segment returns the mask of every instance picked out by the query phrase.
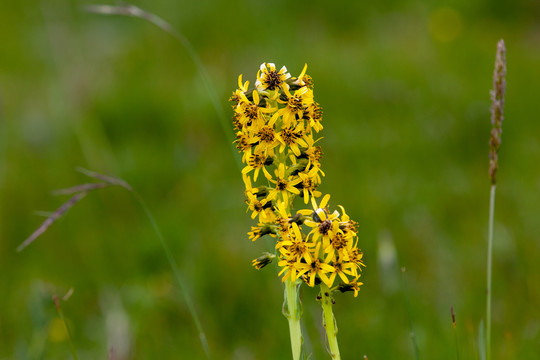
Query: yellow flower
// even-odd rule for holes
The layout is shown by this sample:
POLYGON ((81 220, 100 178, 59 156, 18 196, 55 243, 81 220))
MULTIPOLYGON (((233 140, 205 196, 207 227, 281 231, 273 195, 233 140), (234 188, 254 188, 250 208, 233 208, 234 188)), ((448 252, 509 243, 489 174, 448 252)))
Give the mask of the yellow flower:
POLYGON ((322 130, 322 107, 313 99, 313 83, 311 77, 306 74, 307 64, 298 77, 292 79, 285 66, 278 71, 274 63, 263 63, 258 71, 254 90, 249 90, 249 82, 242 82, 242 74, 238 79, 238 89, 234 91, 231 100, 235 102, 233 122, 236 137, 235 146, 243 153, 242 161, 245 165, 242 172, 245 188, 246 200, 252 219, 258 218, 258 226, 252 226, 248 234, 252 242, 267 234, 278 239, 275 244, 276 254, 266 253, 251 262, 257 270, 265 266, 278 256, 279 276, 294 283, 300 279, 309 286, 322 285, 331 288, 338 277, 342 284, 329 290, 353 291, 356 297, 362 283, 358 281, 364 266, 362 251, 357 248, 357 236, 358 224, 350 219, 342 206, 330 213, 328 206, 330 195, 326 195, 318 202, 321 192, 317 190, 324 173, 321 168, 322 149, 312 135, 322 130), (312 209, 292 210, 295 195, 303 196, 305 204, 311 201, 312 209), (261 170, 268 182, 267 186, 255 186, 261 170))
POLYGON ((303 236, 297 224, 293 222, 291 225, 292 230, 287 238, 284 238, 276 244, 276 249, 278 249, 282 255, 289 259, 294 258, 298 263, 303 259, 310 259, 309 255, 310 251, 315 244, 311 242, 306 241, 303 236))
POLYGON ((322 107, 318 103, 314 102, 308 105, 304 114, 304 118, 308 118, 308 123, 307 130, 310 131, 314 129, 317 133, 323 129, 323 125, 321 124, 322 118, 322 107))
POLYGON ((349 261, 354 264, 355 264, 356 268, 362 271, 362 266, 365 267, 365 265, 363 262, 363 252, 359 249, 357 247, 355 243, 354 246, 348 251, 349 261))
POLYGON ((249 233, 248 231, 249 238, 253 241, 255 241, 261 237, 268 234, 272 236, 273 237, 275 237, 276 231, 275 226, 270 224, 263 223, 259 223, 257 227, 251 227, 251 231, 249 233))
POLYGON ((331 288, 333 283, 327 275, 327 274, 335 272, 335 268, 319 259, 319 251, 321 244, 317 243, 315 250, 313 254, 308 253, 305 255, 306 263, 301 263, 297 266, 299 270, 306 272, 306 283, 312 288, 315 284, 315 278, 317 277, 325 284, 331 288))
POLYGON ((269 159, 265 154, 257 153, 252 153, 249 148, 245 155, 247 166, 242 169, 242 175, 246 175, 254 169, 254 181, 257 181, 258 175, 262 168, 264 174, 267 179, 271 179, 272 175, 266 170, 265 165, 269 159))
POLYGON ((324 249, 324 253, 328 254, 325 261, 329 262, 334 260, 336 253, 345 261, 349 261, 349 251, 351 248, 350 244, 352 244, 352 240, 346 238, 342 232, 338 231, 332 236, 324 249))
POLYGON ((242 158, 242 162, 245 164, 247 151, 251 149, 252 145, 249 142, 249 138, 248 134, 242 131, 238 131, 236 134, 236 139, 235 141, 237 149, 244 153, 242 158))
POLYGON ((283 92, 284 92, 286 96, 286 100, 277 99, 278 102, 287 105, 279 110, 278 109, 278 113, 283 117, 283 122, 285 126, 289 126, 293 121, 296 126, 296 116, 298 116, 298 119, 302 119, 306 107, 313 103, 313 92, 305 86, 295 91, 293 96, 287 88, 283 88, 283 92))
POLYGON ((313 220, 308 219, 304 220, 306 225, 313 228, 310 233, 313 237, 313 241, 317 241, 321 236, 322 240, 323 249, 326 249, 330 243, 330 239, 334 237, 337 232, 341 231, 339 228, 339 214, 336 210, 332 214, 328 214, 328 209, 326 208, 330 195, 328 194, 323 197, 319 207, 317 205, 316 200, 312 197, 312 204, 314 211, 306 210, 300 210, 299 212, 304 215, 308 215, 311 213, 313 220))
POLYGON ((266 219, 267 221, 267 215, 265 211, 268 201, 267 199, 258 200, 256 195, 250 192, 246 192, 248 199, 246 202, 248 205, 248 210, 251 210, 253 212, 251 216, 252 220, 253 219, 258 215, 259 215, 259 221, 264 223, 266 219))
POLYGON ((254 135, 250 137, 248 141, 252 144, 256 144, 255 147, 256 151, 268 156, 274 156, 274 151, 272 150, 280 144, 280 143, 276 135, 277 135, 272 125, 265 125, 260 127, 254 135))
POLYGON ((274 90, 282 86, 291 76, 287 71, 287 69, 284 65, 279 71, 276 71, 275 63, 262 63, 259 71, 257 74, 257 80, 255 83, 256 88, 260 91, 270 90, 274 90))
POLYGON ((293 283, 307 271, 307 269, 303 269, 299 268, 299 264, 295 258, 291 257, 292 258, 285 258, 279 261, 278 265, 282 268, 278 275, 279 277, 284 273, 282 280, 284 283, 290 276, 290 279, 293 283))
POLYGON ((253 266, 258 270, 259 270, 267 265, 271 263, 276 256, 273 254, 266 252, 256 259, 255 258, 252 262, 252 266, 253 266))
POLYGON ((279 236, 283 239, 289 237, 289 230, 291 219, 290 214, 288 210, 288 204, 279 199, 276 200, 277 205, 275 207, 276 218, 275 222, 278 227, 277 232, 278 230, 279 236))
POLYGON ((282 163, 280 163, 278 169, 275 170, 276 180, 270 179, 268 180, 275 184, 275 188, 270 192, 272 198, 275 198, 277 194, 281 195, 281 199, 285 204, 289 203, 288 193, 299 194, 301 193, 295 186, 302 180, 299 178, 294 179, 290 176, 286 177, 285 172, 285 165, 282 163))
POLYGON ((299 125, 295 127, 291 125, 282 127, 276 137, 281 143, 279 151, 281 154, 288 145, 291 150, 298 158, 301 154, 299 146, 307 148, 309 146, 303 138, 305 135, 303 128, 303 125, 299 124, 299 125))
POLYGON ((351 281, 347 284, 340 284, 338 288, 340 292, 354 291, 354 297, 357 297, 360 287, 363 283, 358 281, 358 280, 360 276, 358 276, 352 281, 351 281))
POLYGON ((351 238, 357 235, 358 229, 358 224, 356 221, 350 220, 349 216, 347 215, 343 206, 339 205, 340 208, 342 212, 340 224, 340 228, 343 232, 346 238, 351 238))
POLYGON ((252 93, 253 103, 249 100, 243 92, 239 93, 239 97, 240 99, 238 104, 235 108, 235 112, 237 115, 237 119, 243 129, 251 126, 255 124, 261 125, 265 123, 265 119, 264 114, 276 112, 276 108, 260 106, 260 99, 259 94, 256 89, 252 93))
POLYGON ((320 139, 314 140, 313 139, 310 133, 305 138, 308 147, 305 153, 308 157, 309 161, 309 163, 316 167, 318 167, 320 172, 324 177, 324 173, 320 169, 321 166, 320 161, 323 155, 321 147, 313 145, 320 139))
POLYGON ((244 83, 242 83, 242 74, 240 74, 238 80, 239 89, 238 89, 234 91, 232 97, 228 100, 236 102, 238 104, 241 100, 241 94, 245 94, 247 91, 249 83, 249 80, 244 83))
POLYGON ((323 194, 321 192, 316 190, 316 189, 320 183, 320 178, 318 175, 318 168, 312 167, 309 171, 305 171, 309 168, 306 168, 303 172, 299 172, 298 175, 301 180, 302 195, 304 199, 304 203, 307 204, 310 198, 310 194, 313 197, 319 197, 323 194))
POLYGON ((355 265, 349 262, 344 262, 340 260, 339 261, 332 263, 333 268, 334 266, 335 272, 331 273, 329 279, 332 285, 334 281, 337 274, 345 284, 349 284, 349 278, 348 280, 347 275, 354 277, 358 276, 357 275, 355 265))
POLYGON ((307 64, 305 64, 303 69, 301 73, 292 83, 293 84, 300 87, 307 86, 308 84, 312 85, 310 79, 312 78, 305 74, 307 69, 307 64))

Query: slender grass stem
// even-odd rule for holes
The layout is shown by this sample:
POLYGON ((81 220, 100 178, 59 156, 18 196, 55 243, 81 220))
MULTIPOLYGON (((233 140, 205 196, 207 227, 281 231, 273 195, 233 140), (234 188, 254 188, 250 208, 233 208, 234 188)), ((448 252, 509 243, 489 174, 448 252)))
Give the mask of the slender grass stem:
POLYGON ((337 338, 337 334, 338 330, 334 315, 332 310, 333 302, 331 295, 330 289, 322 282, 320 286, 321 290, 321 304, 323 311, 323 325, 326 331, 330 355, 331 355, 332 359, 337 360, 341 360, 340 353, 337 338))
POLYGON ((290 278, 285 281, 285 297, 287 309, 284 314, 288 320, 293 360, 300 360, 301 358, 302 341, 301 322, 300 323, 301 313, 298 287, 290 278))
POLYGON ((493 239, 494 216, 496 185, 492 183, 490 193, 489 218, 487 264, 487 274, 486 297, 486 339, 485 343, 486 351, 486 360, 491 360, 491 324, 492 302, 492 261, 493 239))
POLYGON ((71 332, 69 327, 67 323, 60 305, 60 301, 57 295, 53 295, 52 299, 53 299, 56 308, 59 316, 64 325, 66 332, 68 336, 68 340, 70 345, 70 349, 74 360, 78 360, 77 352, 73 343, 73 340, 71 332))
MULTIPOLYGON (((151 23, 173 36, 184 48, 195 65, 213 106, 217 114, 220 124, 227 139, 232 143, 234 139, 230 130, 230 122, 219 100, 217 92, 203 63, 197 52, 189 40, 181 32, 177 30, 161 17, 133 5, 128 4, 121 6, 99 5, 88 5, 83 8, 89 12, 104 15, 117 15, 133 17, 142 19, 151 23)), ((231 149, 233 157, 236 161, 239 168, 243 167, 238 154, 233 147, 228 147, 231 149)))
MULTIPOLYGON (((174 257, 162 234, 152 213, 143 198, 127 183, 120 179, 108 176, 82 168, 77 169, 87 176, 102 181, 102 182, 78 185, 70 188, 57 191, 54 193, 61 194, 75 194, 43 222, 40 227, 17 248, 18 253, 29 245, 49 228, 56 220, 67 212, 73 205, 79 201, 89 192, 104 188, 108 186, 118 186, 122 187, 131 193, 142 208, 159 240, 174 275, 175 279, 179 286, 183 297, 196 326, 201 344, 208 360, 212 359, 210 353, 206 335, 200 321, 193 302, 186 287, 179 270, 174 257)), ((61 313, 58 303, 57 307, 61 313)))
POLYGON ((452 306, 451 309, 452 322, 454 337, 455 341, 456 353, 456 360, 459 360, 459 347, 458 336, 456 326, 456 320, 453 308, 452 306))
POLYGON ((504 41, 501 39, 497 44, 497 48, 494 73, 493 78, 493 89, 490 93, 492 103, 491 110, 491 120, 492 126, 489 143, 490 148, 489 155, 489 172, 491 183, 489 213, 488 247, 487 254, 487 264, 486 305, 485 352, 486 360, 491 360, 491 330, 492 298, 492 263, 493 241, 494 213, 498 166, 498 153, 501 145, 502 123, 504 119, 504 106, 506 86, 506 49, 504 41))
POLYGON ((200 341, 203 348, 208 359, 211 359, 207 338, 200 321, 197 313, 195 307, 183 280, 173 255, 164 239, 155 219, 148 207, 146 203, 140 195, 134 191, 131 191, 135 198, 142 208, 145 214, 149 220, 155 232, 159 239, 175 278, 179 286, 189 311, 191 314, 197 329, 200 341))
POLYGON ((401 268, 402 276, 402 280, 403 288, 405 295, 406 304, 407 310, 410 326, 410 336, 414 351, 416 360, 420 360, 420 355, 418 345, 416 339, 414 328, 414 322, 412 317, 412 313, 410 304, 408 288, 405 275, 406 270, 405 266, 401 268))

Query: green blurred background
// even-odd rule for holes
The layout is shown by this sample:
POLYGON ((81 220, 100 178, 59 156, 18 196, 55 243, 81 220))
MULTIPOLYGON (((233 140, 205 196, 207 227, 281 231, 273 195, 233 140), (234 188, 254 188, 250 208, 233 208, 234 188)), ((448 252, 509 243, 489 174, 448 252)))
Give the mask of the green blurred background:
MULTIPOLYGON (((489 99, 497 40, 504 37, 508 51, 508 81, 495 220, 493 327, 493 359, 537 359, 540 353, 540 123, 538 113, 540 90, 540 3, 532 0, 333 2, 321 1, 144 1, 134 3, 165 18, 189 39, 204 63, 227 116, 232 114, 228 100, 241 72, 252 83, 263 60, 286 66, 296 76, 306 62, 315 83, 315 98, 324 108, 323 170, 327 173, 320 190, 332 194, 331 206, 342 204, 360 225, 360 244, 365 254, 364 284, 358 298, 338 293, 335 308, 343 359, 413 359, 415 355, 409 334, 412 321, 421 359, 456 359, 477 359, 479 322, 485 317, 485 278, 489 185, 488 173, 489 99), (456 335, 452 328, 450 307, 456 312, 456 335)), ((89 14, 80 9, 91 1, 2 1, 0 17, 0 359, 67 359, 72 355, 51 297, 75 290, 62 304, 80 359, 106 359, 112 346, 117 359, 205 359, 196 328, 157 238, 137 201, 121 187, 92 192, 21 254, 14 250, 44 219, 38 212, 53 211, 68 198, 52 196, 51 191, 90 181, 74 169, 79 166, 126 179, 148 203, 174 255, 204 327, 214 359, 289 359, 288 324, 281 314, 283 288, 274 266, 256 272, 249 262, 272 244, 269 239, 251 243, 245 234, 254 223, 246 213, 241 176, 226 135, 198 72, 185 49, 171 36, 143 20, 89 14)), ((326 359, 316 290, 303 288, 306 347, 312 359, 326 359)))

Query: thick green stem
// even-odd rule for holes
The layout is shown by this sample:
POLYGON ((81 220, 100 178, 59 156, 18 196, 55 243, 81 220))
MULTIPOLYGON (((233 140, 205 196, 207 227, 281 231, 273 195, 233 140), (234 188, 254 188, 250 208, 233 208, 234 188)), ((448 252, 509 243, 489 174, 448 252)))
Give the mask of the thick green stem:
POLYGON ((323 325, 326 331, 328 341, 330 356, 331 354, 332 359, 341 360, 337 338, 337 333, 338 331, 336 322, 332 311, 333 301, 331 296, 330 289, 322 282, 320 286, 321 290, 321 304, 323 311, 323 325))
POLYGON ((289 324, 290 335, 293 360, 300 360, 301 356, 302 340, 301 325, 300 321, 301 315, 298 286, 289 278, 285 282, 285 289, 286 287, 285 296, 286 304, 287 308, 285 309, 284 314, 288 320, 289 324))
POLYGON ((496 183, 491 186, 490 198, 489 215, 488 245, 487 264, 487 277, 486 296, 487 294, 486 303, 486 345, 485 343, 486 351, 486 360, 491 360, 491 315, 492 291, 491 287, 492 283, 492 259, 493 237, 494 213, 495 203, 496 183))

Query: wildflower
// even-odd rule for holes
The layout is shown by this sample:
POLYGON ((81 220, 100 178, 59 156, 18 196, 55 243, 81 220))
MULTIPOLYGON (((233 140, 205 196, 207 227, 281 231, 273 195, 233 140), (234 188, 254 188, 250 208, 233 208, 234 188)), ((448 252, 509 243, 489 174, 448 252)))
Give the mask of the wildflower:
POLYGON ((354 297, 357 297, 360 287, 363 283, 358 281, 359 276, 352 281, 351 281, 347 284, 341 284, 338 286, 338 290, 343 293, 345 292, 352 291, 354 292, 354 297))
POLYGON ((260 91, 270 90, 274 90, 282 86, 286 80, 292 76, 287 72, 287 68, 284 66, 278 71, 276 71, 275 63, 264 63, 260 65, 260 69, 257 75, 257 80, 255 83, 256 88, 260 91))
POLYGON ((249 138, 248 134, 242 131, 238 131, 236 134, 236 139, 235 141, 237 150, 238 149, 244 153, 242 160, 245 164, 247 151, 251 149, 252 145, 249 142, 249 138))
POLYGON ((265 210, 268 205, 268 199, 263 199, 259 201, 253 193, 247 192, 246 194, 249 199, 245 201, 248 205, 248 210, 251 210, 252 212, 251 218, 254 219, 258 214, 260 222, 264 222, 268 221, 268 215, 265 210))
POLYGON ((253 154, 250 149, 246 152, 246 158, 247 166, 242 170, 242 174, 245 175, 254 170, 254 181, 256 181, 259 173, 262 168, 264 174, 267 179, 271 179, 272 175, 267 171, 265 166, 269 161, 271 162, 273 160, 264 154, 255 152, 253 154))
POLYGON ((270 234, 271 236, 275 236, 276 232, 275 227, 269 224, 261 223, 259 223, 257 227, 251 227, 251 231, 248 233, 249 237, 252 241, 255 241, 261 237, 270 234))
POLYGON ((292 84, 300 87, 307 86, 312 88, 312 82, 311 77, 308 76, 310 75, 306 75, 307 65, 306 63, 301 73, 292 83, 292 84))
POLYGON ((310 105, 313 101, 313 94, 311 90, 306 87, 303 87, 295 91, 292 95, 286 87, 283 90, 285 94, 285 100, 277 99, 278 102, 286 105, 283 109, 278 110, 279 114, 283 117, 283 123, 288 127, 292 121, 296 126, 296 116, 298 116, 298 119, 302 119, 306 106, 310 105))
POLYGON ((329 287, 331 287, 332 283, 327 275, 327 274, 332 273, 336 270, 333 267, 319 259, 319 250, 322 244, 317 243, 316 247, 312 255, 310 252, 305 254, 306 263, 302 263, 298 264, 298 268, 306 271, 306 283, 312 288, 315 284, 315 278, 317 277, 325 284, 329 287))
POLYGON ((271 263, 276 256, 273 254, 266 252, 261 255, 261 256, 257 258, 252 261, 252 266, 253 266, 258 270, 259 270, 267 265, 271 263))
POLYGON ((296 194, 300 194, 300 191, 294 186, 300 182, 301 182, 301 178, 292 179, 292 176, 286 176, 285 171, 285 165, 282 163, 280 163, 278 168, 279 169, 275 170, 276 180, 270 179, 268 180, 275 184, 275 189, 270 193, 274 195, 272 196, 280 195, 283 202, 286 204, 289 202, 288 193, 296 194))
POLYGON ((308 105, 304 114, 304 118, 307 118, 308 122, 307 128, 309 132, 313 128, 317 133, 323 129, 323 125, 321 124, 322 116, 322 107, 318 103, 314 102, 308 105))
POLYGON ((301 125, 295 126, 297 127, 291 125, 282 127, 279 133, 277 133, 276 137, 280 142, 281 144, 278 152, 282 153, 287 146, 291 149, 295 156, 300 157, 301 153, 299 146, 307 148, 308 146, 306 142, 303 138, 305 135, 301 125))
POLYGON ((348 261, 349 257, 347 251, 347 246, 350 242, 350 240, 346 238, 342 232, 336 232, 333 237, 331 237, 329 242, 326 248, 324 248, 324 254, 328 254, 325 260, 327 262, 331 261, 336 257, 336 253, 343 258, 348 261))
POLYGON ((339 205, 338 207, 340 207, 342 213, 341 218, 340 225, 339 223, 340 228, 344 233, 346 237, 352 237, 356 235, 358 230, 358 223, 352 220, 351 221, 348 215, 347 215, 343 206, 339 205))
POLYGON ((279 199, 276 201, 277 205, 275 207, 276 218, 275 222, 277 226, 277 230, 280 237, 283 239, 287 238, 289 235, 289 229, 292 219, 288 210, 288 204, 279 199))
POLYGON ((308 171, 304 170, 303 172, 299 172, 298 177, 302 180, 299 184, 302 191, 301 195, 304 199, 304 203, 307 204, 310 198, 310 194, 313 197, 320 197, 322 193, 316 190, 317 187, 320 183, 320 178, 318 175, 318 168, 313 167, 308 171))
POLYGON ((257 131, 248 141, 252 144, 256 144, 255 150, 265 155, 270 157, 274 156, 273 149, 280 144, 273 126, 268 125, 264 125, 257 129, 257 131))
MULTIPOLYGON (((314 211, 312 213, 313 220, 307 219, 305 223, 308 226, 313 228, 310 233, 313 237, 313 241, 317 241, 321 236, 323 248, 327 248, 330 242, 330 240, 337 232, 341 231, 339 228, 339 214, 336 210, 332 214, 328 214, 328 210, 326 208, 330 195, 326 194, 323 198, 318 208, 316 201, 313 197, 311 198, 314 211)), ((305 215, 310 211, 302 210, 300 212, 305 215)))
POLYGON ((355 243, 355 246, 350 249, 348 253, 350 263, 351 262, 352 263, 361 271, 363 265, 365 268, 365 264, 363 262, 363 252, 359 249, 357 248, 355 243))
POLYGON ((331 264, 333 266, 335 270, 334 272, 330 274, 330 278, 329 279, 332 285, 334 281, 337 274, 345 284, 349 284, 349 278, 348 280, 347 275, 353 276, 354 277, 356 276, 356 272, 353 264, 349 262, 344 262, 340 260, 331 264))
POLYGON ((363 267, 363 253, 357 247, 358 224, 350 219, 344 208, 330 212, 328 204, 331 195, 326 195, 317 203, 322 194, 317 189, 325 175, 321 168, 322 150, 313 134, 322 131, 322 107, 314 101, 312 79, 306 72, 306 64, 298 77, 291 77, 284 65, 278 72, 274 63, 263 63, 258 72, 254 90, 249 90, 249 82, 243 82, 241 74, 238 79, 238 88, 229 99, 234 102, 233 124, 236 136, 235 143, 242 156, 244 167, 241 171, 245 187, 246 202, 252 219, 258 218, 257 226, 252 226, 248 234, 250 240, 255 241, 265 235, 275 236, 275 255, 266 253, 251 262, 254 267, 259 270, 278 256, 279 275, 285 284, 285 300, 284 313, 290 323, 293 358, 299 360, 301 353, 301 333, 298 291, 300 280, 311 287, 320 286, 323 310, 330 350, 333 358, 339 358, 332 308, 332 292, 338 289, 342 291, 353 291, 356 297, 362 283, 358 281, 363 267), (312 209, 292 210, 295 196, 301 196, 305 205, 311 202, 312 209), (256 185, 261 171, 267 181, 267 185, 256 185), (342 284, 332 287, 338 277, 342 284))
POLYGON ((230 101, 236 102, 238 104, 241 100, 241 95, 246 93, 248 88, 249 82, 249 81, 244 82, 246 83, 242 83, 242 74, 240 74, 238 78, 238 82, 239 88, 233 92, 233 94, 229 100, 230 101))
POLYGON ((258 92, 254 90, 251 95, 253 99, 253 102, 250 101, 243 92, 238 93, 239 99, 238 105, 235 108, 235 112, 238 116, 237 121, 241 124, 242 128, 246 128, 254 124, 264 124, 265 120, 264 114, 276 112, 276 108, 262 106, 258 92))
POLYGON ((299 268, 299 263, 295 257, 291 257, 289 258, 284 258, 278 262, 278 266, 282 268, 278 275, 278 276, 282 276, 282 282, 289 280, 293 283, 307 271, 307 269, 303 269, 299 268))
MULTIPOLYGON (((312 137, 308 136, 307 138, 306 136, 306 142, 308 145, 307 149, 305 150, 305 154, 309 161, 309 164, 311 164, 316 167, 320 168, 321 167, 320 163, 320 159, 321 159, 323 154, 322 151, 321 147, 313 145, 319 140, 314 141, 312 137)), ((324 174, 321 169, 321 173, 324 175, 324 174)))
POLYGON ((311 249, 315 244, 311 242, 306 241, 302 235, 298 225, 296 223, 292 223, 291 226, 292 230, 287 238, 284 238, 276 244, 276 247, 284 257, 295 259, 298 263, 303 259, 310 259, 309 253, 311 249))

